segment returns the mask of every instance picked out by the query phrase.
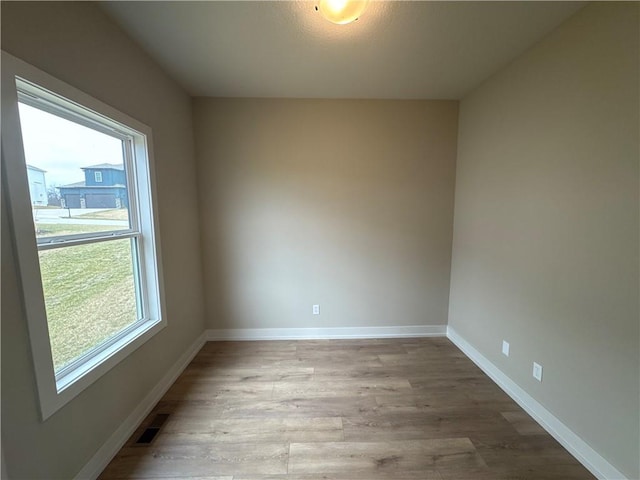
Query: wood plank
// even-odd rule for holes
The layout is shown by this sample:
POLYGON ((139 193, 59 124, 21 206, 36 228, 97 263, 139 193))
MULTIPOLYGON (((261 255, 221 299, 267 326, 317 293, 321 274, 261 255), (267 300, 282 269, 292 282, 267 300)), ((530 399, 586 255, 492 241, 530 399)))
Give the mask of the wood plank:
POLYGON ((540 425, 533 420, 533 418, 523 411, 510 411, 506 412, 501 412, 502 416, 509 422, 511 423, 520 435, 546 435, 547 433, 540 425))
POLYGON ((299 382, 294 383, 290 382, 278 382, 274 384, 273 399, 292 398, 314 398, 337 397, 357 397, 370 395, 411 393, 411 386, 406 379, 386 378, 379 379, 367 379, 343 381, 316 381, 303 383, 299 382))
POLYGON ((125 447, 111 463, 104 474, 104 478, 114 479, 135 477, 146 478, 187 477, 195 477, 211 475, 224 476, 239 474, 279 474, 286 473, 289 448, 287 443, 277 444, 220 444, 208 443, 200 445, 176 445, 168 447, 125 447))
POLYGON ((207 363, 205 364, 192 364, 187 367, 180 378, 191 379, 203 379, 243 383, 248 382, 302 381, 307 381, 314 379, 314 368, 310 367, 270 368, 265 366, 255 367, 232 367, 234 366, 223 367, 216 364, 211 365, 207 363))
POLYGON ((233 419, 225 418, 205 419, 191 416, 187 418, 182 417, 172 418, 168 421, 155 444, 164 446, 186 444, 219 443, 267 443, 339 441, 343 440, 343 434, 342 421, 340 417, 270 418, 239 418, 233 419))
POLYGON ((512 425, 499 414, 488 410, 483 411, 478 409, 454 410, 447 409, 446 411, 433 410, 426 412, 416 412, 389 414, 367 415, 356 417, 347 417, 343 419, 344 431, 344 440, 349 441, 384 441, 466 437, 474 434, 478 439, 487 436, 510 436, 516 433, 512 425))
POLYGON ((575 460, 557 441, 548 435, 525 436, 519 435, 485 438, 472 438, 474 444, 481 455, 489 466, 500 466, 506 464, 512 467, 547 467, 554 464, 576 464, 575 460))
POLYGON ((451 438, 447 439, 391 442, 342 442, 314 444, 308 443, 292 443, 290 447, 289 466, 289 473, 321 474, 326 473, 340 473, 347 476, 352 473, 365 474, 406 472, 407 471, 420 471, 441 465, 452 464, 474 466, 484 466, 482 458, 478 455, 474 446, 468 438, 451 438))
POLYGON ((484 480, 582 480, 594 477, 581 465, 576 462, 573 464, 549 465, 544 468, 534 467, 506 465, 487 467, 477 467, 469 468, 453 466, 439 467, 438 471, 441 476, 442 480, 459 480, 463 479, 484 480))
POLYGON ((166 400, 179 400, 184 401, 201 400, 216 401, 241 398, 270 399, 274 388, 274 382, 222 382, 214 381, 210 382, 194 381, 190 381, 186 379, 181 379, 181 381, 175 383, 163 397, 166 400))
POLYGON ((262 355, 275 353, 276 354, 284 354, 288 353, 295 354, 298 347, 298 342, 289 340, 283 340, 279 341, 233 341, 207 342, 200 351, 199 355, 239 356, 243 357, 248 356, 258 357, 262 355))
POLYGON ((234 476, 232 480, 442 480, 442 477, 437 469, 431 468, 419 471, 393 472, 385 472, 385 471, 361 473, 356 472, 346 473, 324 473, 320 476, 317 474, 309 474, 268 475, 234 476))
POLYGON ((285 398, 277 400, 262 401, 242 400, 227 403, 222 412, 222 416, 231 418, 244 417, 255 417, 264 418, 276 416, 328 417, 340 417, 378 411, 374 396, 367 396, 356 399, 348 397, 302 398, 285 398))
POLYGON ((399 354, 406 355, 407 351, 400 342, 371 342, 368 340, 358 340, 350 341, 348 345, 342 344, 337 344, 331 340, 318 341, 306 343, 297 347, 297 355, 301 358, 320 358, 332 355, 344 356, 365 355, 399 354))

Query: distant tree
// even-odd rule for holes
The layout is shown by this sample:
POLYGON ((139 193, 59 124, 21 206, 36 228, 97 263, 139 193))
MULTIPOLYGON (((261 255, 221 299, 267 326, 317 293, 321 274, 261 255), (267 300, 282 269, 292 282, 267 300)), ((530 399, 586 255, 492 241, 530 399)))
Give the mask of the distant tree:
POLYGON ((48 203, 48 205, 52 206, 56 206, 60 207, 62 205, 61 202, 61 197, 59 191, 56 186, 52 186, 47 189, 48 203))

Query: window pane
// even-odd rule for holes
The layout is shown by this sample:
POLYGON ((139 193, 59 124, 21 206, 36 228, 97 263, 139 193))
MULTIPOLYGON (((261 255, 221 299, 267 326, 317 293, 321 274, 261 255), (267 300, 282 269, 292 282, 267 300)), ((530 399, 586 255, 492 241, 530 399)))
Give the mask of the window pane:
POLYGON ((136 240, 120 239, 75 246, 69 246, 39 252, 40 265, 54 366, 56 373, 64 366, 112 337, 139 319, 138 313, 132 247, 136 240))
POLYGON ((123 141, 119 139, 20 102, 19 108, 33 217, 38 238, 62 235, 80 234, 129 229, 127 182, 123 159, 123 141))

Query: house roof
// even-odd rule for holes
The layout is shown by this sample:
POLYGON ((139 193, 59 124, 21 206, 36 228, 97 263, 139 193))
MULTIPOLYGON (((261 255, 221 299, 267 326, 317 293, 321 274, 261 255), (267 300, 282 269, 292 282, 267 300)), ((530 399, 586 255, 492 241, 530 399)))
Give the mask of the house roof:
POLYGON ((82 182, 76 182, 71 184, 63 185, 57 188, 69 188, 84 187, 86 186, 86 182, 84 181, 80 181, 82 182))
POLYGON ((67 189, 80 188, 88 190, 113 189, 115 188, 120 189, 124 189, 127 187, 123 184, 103 185, 86 185, 86 182, 82 181, 80 182, 76 182, 71 184, 63 185, 56 188, 61 189, 67 189))
POLYGON ((120 170, 120 171, 124 170, 124 166, 123 164, 119 164, 101 163, 103 164, 89 165, 91 166, 81 167, 82 170, 91 169, 107 169, 120 170))
POLYGON ((36 167, 32 165, 27 164, 27 168, 32 170, 44 173, 47 171, 40 168, 36 167))

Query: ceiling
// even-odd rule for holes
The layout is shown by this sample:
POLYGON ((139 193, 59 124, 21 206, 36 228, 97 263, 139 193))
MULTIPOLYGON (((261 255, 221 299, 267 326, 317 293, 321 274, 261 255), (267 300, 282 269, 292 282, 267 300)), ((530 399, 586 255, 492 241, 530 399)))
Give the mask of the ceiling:
POLYGON ((344 26, 328 23, 315 10, 313 1, 217 1, 201 2, 179 1, 106 1, 100 3, 106 12, 193 96, 239 97, 459 99, 536 42, 585 4, 581 2, 469 2, 373 1, 358 21, 344 26))

